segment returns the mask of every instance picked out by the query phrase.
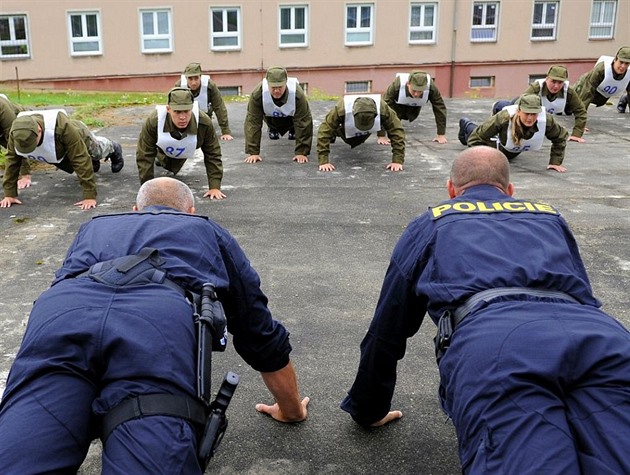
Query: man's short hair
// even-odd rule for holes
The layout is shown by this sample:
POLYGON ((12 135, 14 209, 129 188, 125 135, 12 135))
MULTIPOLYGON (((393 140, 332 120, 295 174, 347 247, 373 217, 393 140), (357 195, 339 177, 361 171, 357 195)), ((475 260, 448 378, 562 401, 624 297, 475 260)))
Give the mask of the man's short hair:
POLYGON ((483 184, 498 186, 506 190, 510 182, 510 172, 509 163, 505 155, 495 148, 486 146, 475 146, 469 148, 458 154, 454 160, 451 168, 450 179, 453 185, 459 188, 483 184))
POLYGON ((183 212, 188 212, 194 205, 194 197, 191 190, 187 185, 180 181, 170 177, 159 177, 146 181, 140 188, 137 194, 136 201, 136 206, 139 211, 150 206, 165 206, 183 212))

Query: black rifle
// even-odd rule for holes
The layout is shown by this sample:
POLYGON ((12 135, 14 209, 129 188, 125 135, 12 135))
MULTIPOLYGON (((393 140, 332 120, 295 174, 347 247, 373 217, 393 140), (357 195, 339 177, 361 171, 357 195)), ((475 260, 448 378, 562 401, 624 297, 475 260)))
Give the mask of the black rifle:
POLYGON ((201 310, 195 313, 195 322, 197 326, 198 351, 197 364, 197 395, 206 405, 209 411, 208 418, 203 433, 198 442, 198 459, 203 471, 207 466, 210 459, 216 452, 227 427, 227 418, 225 413, 240 379, 237 374, 230 372, 226 374, 215 400, 211 402, 211 375, 212 351, 224 351, 227 345, 226 317, 223 308, 212 283, 207 283, 202 286, 202 292, 199 304, 194 305, 201 310))

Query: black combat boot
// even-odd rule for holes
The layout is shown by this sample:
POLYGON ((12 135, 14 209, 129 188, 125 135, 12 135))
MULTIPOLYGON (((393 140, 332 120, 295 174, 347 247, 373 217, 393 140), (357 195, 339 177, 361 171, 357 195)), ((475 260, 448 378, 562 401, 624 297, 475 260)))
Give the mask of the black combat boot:
POLYGON ((121 147, 119 143, 113 142, 114 151, 107 157, 111 162, 111 169, 113 173, 117 173, 122 170, 124 164, 124 160, 121 147))

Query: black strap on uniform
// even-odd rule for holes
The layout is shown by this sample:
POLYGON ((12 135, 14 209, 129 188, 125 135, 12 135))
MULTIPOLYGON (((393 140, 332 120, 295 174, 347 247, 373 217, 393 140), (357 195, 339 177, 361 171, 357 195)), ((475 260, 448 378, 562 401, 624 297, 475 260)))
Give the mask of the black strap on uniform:
POLYGON ((463 304, 452 311, 453 319, 453 329, 467 316, 470 314, 476 305, 482 302, 488 302, 498 297, 510 295, 527 295, 542 298, 553 298, 568 301, 574 303, 580 303, 575 298, 563 292, 544 289, 537 289, 522 287, 505 287, 503 288, 495 288, 482 291, 475 294, 466 300, 463 304))
POLYGON ((499 297, 506 296, 512 296, 527 295, 542 298, 550 298, 563 300, 572 303, 581 303, 577 300, 564 292, 544 289, 537 289, 522 287, 505 287, 501 288, 488 289, 477 293, 470 297, 461 305, 453 310, 445 310, 438 320, 438 330, 434 339, 437 362, 439 362, 445 351, 450 345, 452 335, 456 327, 474 310, 476 306, 482 302, 489 302, 499 297))
POLYGON ((181 286, 167 277, 167 273, 161 267, 166 261, 159 256, 158 249, 146 247, 141 249, 138 253, 120 257, 106 261, 102 261, 92 265, 87 271, 75 276, 77 278, 87 276, 96 281, 110 285, 120 286, 131 285, 139 285, 149 283, 155 283, 164 285, 176 291, 185 298, 190 298, 189 292, 181 286))
POLYGON ((167 394, 147 394, 132 397, 125 399, 102 417, 101 441, 105 443, 110 433, 119 425, 127 421, 147 416, 171 416, 185 419, 192 423, 197 431, 203 430, 209 414, 209 408, 203 403, 192 398, 167 394))

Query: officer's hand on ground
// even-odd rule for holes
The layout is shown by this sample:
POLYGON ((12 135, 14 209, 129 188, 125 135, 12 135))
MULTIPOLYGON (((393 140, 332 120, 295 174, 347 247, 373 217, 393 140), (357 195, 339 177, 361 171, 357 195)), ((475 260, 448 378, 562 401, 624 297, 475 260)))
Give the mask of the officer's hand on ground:
POLYGON ((23 175, 23 176, 19 178, 17 183, 18 189, 24 189, 30 187, 32 182, 31 181, 31 175, 23 175))
POLYGON ((386 168, 392 171, 401 171, 403 170, 403 166, 402 164, 391 162, 393 163, 388 164, 386 168))
POLYGON ((262 157, 259 155, 250 155, 243 161, 246 163, 255 163, 259 161, 262 161, 262 157))
POLYGON ((13 204, 22 204, 22 202, 18 199, 14 197, 6 197, 0 201, 0 207, 5 208, 9 208, 13 204))
POLYGON ((436 142, 437 142, 440 144, 444 144, 448 142, 448 141, 445 135, 438 135, 431 141, 436 142))
POLYGON ((208 197, 212 200, 221 200, 227 197, 226 196, 226 195, 218 189, 211 189, 202 196, 205 197, 203 198, 208 197))
POLYGON ((391 411, 382 419, 370 425, 372 426, 369 427, 379 427, 384 425, 394 420, 400 419, 403 415, 401 411, 395 410, 396 411, 391 411))
POLYGON ((391 143, 391 141, 386 137, 377 137, 377 144, 382 145, 390 145, 391 143))
POLYGON ((294 414, 284 414, 277 403, 273 405, 268 405, 261 403, 257 404, 255 407, 257 411, 270 416, 274 419, 280 422, 299 422, 303 421, 307 418, 308 412, 307 407, 310 401, 310 397, 304 397, 301 402, 299 411, 294 414))
POLYGON ((566 172, 568 170, 566 168, 560 165, 555 165, 549 164, 547 167, 548 170, 551 169, 556 171, 562 173, 566 172))
POLYGON ((335 169, 334 165, 331 163, 325 163, 327 164, 319 165, 319 168, 318 166, 319 171, 329 172, 330 171, 334 171, 335 169))
POLYGON ((299 163, 304 163, 308 162, 308 157, 304 155, 295 155, 292 160, 295 161, 297 161, 299 163))
POLYGON ((574 141, 580 143, 584 143, 586 140, 584 138, 571 135, 568 140, 569 141, 574 141))
POLYGON ((73 206, 79 206, 82 210, 86 210, 96 208, 97 204, 97 203, 95 199, 85 199, 81 201, 73 204, 75 205, 73 206))
POLYGON ((220 136, 220 140, 225 141, 229 141, 233 140, 233 136, 229 134, 223 134, 220 136))

